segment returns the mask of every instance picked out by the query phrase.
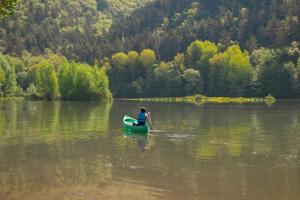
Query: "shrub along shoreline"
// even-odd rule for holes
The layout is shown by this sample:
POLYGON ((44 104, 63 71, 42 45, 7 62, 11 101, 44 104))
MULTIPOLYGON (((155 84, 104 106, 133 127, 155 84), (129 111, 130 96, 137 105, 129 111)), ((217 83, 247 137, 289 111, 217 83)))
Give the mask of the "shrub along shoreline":
POLYGON ((233 98, 229 97, 208 97, 201 95, 193 95, 195 96, 179 97, 164 97, 144 98, 120 99, 123 100, 133 101, 146 102, 150 102, 175 103, 190 103, 199 105, 206 104, 253 104, 264 103, 270 105, 276 102, 276 100, 273 96, 269 95, 263 98, 256 98, 258 97, 253 98, 237 97, 233 98))
POLYGON ((35 100, 67 100, 71 101, 108 100, 112 99, 112 95, 109 88, 109 80, 106 72, 107 68, 104 66, 95 65, 91 66, 90 65, 67 60, 65 57, 49 52, 42 56, 34 56, 30 54, 26 54, 20 58, 16 58, 8 56, 3 56, 0 52, 0 97, 6 98, 23 97, 35 100))

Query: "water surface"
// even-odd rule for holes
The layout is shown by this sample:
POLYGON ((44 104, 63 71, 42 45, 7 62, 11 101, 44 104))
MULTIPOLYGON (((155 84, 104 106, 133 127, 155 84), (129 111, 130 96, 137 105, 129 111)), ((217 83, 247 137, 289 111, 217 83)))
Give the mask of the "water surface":
POLYGON ((21 200, 53 200, 134 199, 200 199, 215 200, 250 199, 295 200, 300 198, 300 102, 279 102, 272 106, 262 105, 207 105, 199 106, 187 104, 140 103, 121 101, 116 101, 111 104, 103 104, 95 102, 59 102, 13 101, 0 101, 0 199, 21 200), (124 114, 135 115, 140 106, 146 106, 151 110, 155 131, 148 135, 123 135, 121 128, 121 121, 124 114))

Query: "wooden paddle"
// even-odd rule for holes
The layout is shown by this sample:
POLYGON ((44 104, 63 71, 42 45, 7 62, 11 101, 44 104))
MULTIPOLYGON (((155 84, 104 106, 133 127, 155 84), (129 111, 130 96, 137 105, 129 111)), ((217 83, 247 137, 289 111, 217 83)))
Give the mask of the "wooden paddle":
POLYGON ((153 130, 151 117, 150 114, 150 112, 148 112, 147 115, 148 122, 150 126, 150 129, 153 130))

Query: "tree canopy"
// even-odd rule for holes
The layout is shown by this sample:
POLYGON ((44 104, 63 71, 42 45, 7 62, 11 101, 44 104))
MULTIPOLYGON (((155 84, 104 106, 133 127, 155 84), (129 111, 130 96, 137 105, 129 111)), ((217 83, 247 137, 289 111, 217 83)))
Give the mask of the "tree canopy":
POLYGON ((216 43, 219 49, 224 50, 234 43, 238 43, 242 50, 246 49, 250 53, 255 49, 262 47, 271 48, 281 48, 288 46, 291 42, 300 40, 299 17, 300 4, 298 0, 283 1, 279 0, 213 0, 113 0, 84 1, 80 0, 53 0, 49 1, 37 0, 24 0, 20 2, 17 15, 5 19, 0 22, 0 46, 5 54, 14 54, 21 55, 24 49, 35 55, 44 53, 47 48, 58 54, 62 54, 69 59, 83 62, 94 63, 95 59, 99 60, 105 57, 109 57, 118 52, 127 52, 132 50, 141 51, 145 49, 151 49, 155 51, 157 59, 170 60, 179 52, 184 52, 191 42, 196 40, 209 41, 216 43))
POLYGON ((19 0, 1 0, 0 3, 0 19, 4 19, 3 18, 11 15, 15 13, 15 9, 19 0))
POLYGON ((270 93, 278 98, 293 98, 300 95, 297 89, 299 86, 299 58, 300 54, 298 51, 299 44, 293 43, 289 46, 283 49, 271 49, 261 48, 256 50, 250 55, 248 51, 244 51, 235 43, 222 51, 214 42, 196 40, 190 44, 184 54, 180 53, 175 56, 173 60, 167 62, 155 59, 153 50, 148 49, 144 50, 140 53, 132 51, 127 53, 121 52, 114 54, 111 59, 111 67, 108 74, 111 82, 111 87, 113 94, 117 97, 143 97, 152 96, 156 97, 169 96, 182 96, 198 94, 203 94, 207 96, 228 96, 233 97, 266 96, 270 93), (153 60, 145 64, 144 60, 153 60))

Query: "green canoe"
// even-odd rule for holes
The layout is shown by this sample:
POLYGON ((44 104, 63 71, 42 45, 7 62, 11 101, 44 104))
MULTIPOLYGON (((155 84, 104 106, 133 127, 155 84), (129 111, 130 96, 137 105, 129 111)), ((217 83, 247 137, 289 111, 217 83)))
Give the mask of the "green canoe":
POLYGON ((137 120, 128 116, 125 115, 123 119, 123 130, 128 133, 148 133, 148 125, 146 124, 142 126, 134 126, 135 123, 137 123, 137 120))

